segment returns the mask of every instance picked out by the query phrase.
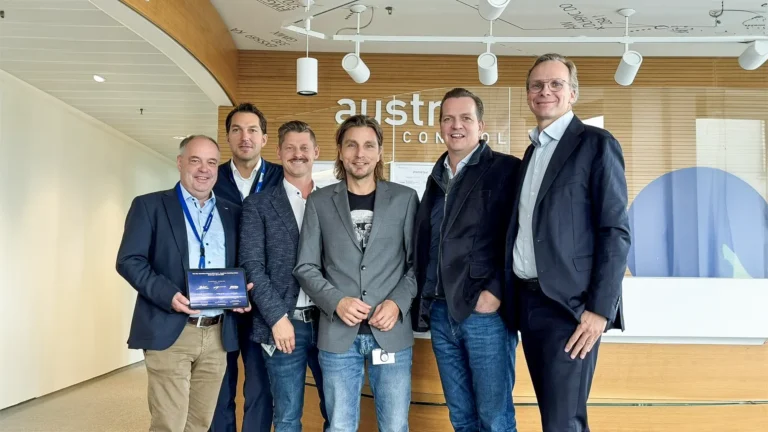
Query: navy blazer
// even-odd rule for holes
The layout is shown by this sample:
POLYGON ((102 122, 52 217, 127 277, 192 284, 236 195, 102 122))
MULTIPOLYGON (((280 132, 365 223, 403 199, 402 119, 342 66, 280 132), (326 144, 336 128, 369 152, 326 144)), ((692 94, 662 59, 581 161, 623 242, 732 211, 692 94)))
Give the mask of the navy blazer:
POLYGON ((257 194, 252 194, 244 200, 241 221, 239 263, 246 271, 247 282, 255 284, 250 293, 251 301, 256 307, 252 310, 253 324, 251 338, 254 342, 274 344, 271 328, 286 314, 292 315, 298 298, 300 287, 292 272, 296 263, 299 240, 299 229, 284 186, 280 183, 257 194))
MULTIPOLYGON (((216 196, 223 198, 239 207, 242 206, 243 199, 235 181, 231 166, 231 160, 219 165, 218 170, 218 178, 213 190, 216 196)), ((262 158, 262 163, 264 164, 265 174, 262 187, 262 191, 272 186, 281 184, 283 177, 283 169, 282 165, 271 163, 262 158)), ((252 184, 249 197, 255 192, 258 184, 258 177, 257 177, 252 184)))
MULTIPOLYGON (((189 268, 189 253, 185 217, 175 189, 135 197, 126 217, 125 227, 116 262, 117 271, 138 292, 128 342, 129 349, 163 350, 170 347, 180 335, 189 316, 175 311, 171 308, 172 299, 178 291, 187 296, 186 272, 189 268)), ((236 266, 237 236, 239 225, 239 208, 226 200, 216 196, 216 205, 226 237, 226 264, 227 268, 236 266)), ((237 331, 234 313, 226 311, 222 328, 222 342, 225 350, 234 351, 238 349, 237 331)))
MULTIPOLYGON (((622 309, 622 282, 625 274, 630 243, 630 230, 627 210, 628 198, 623 155, 619 142, 606 130, 583 124, 575 115, 553 153, 542 181, 532 216, 535 257, 539 283, 544 294, 570 311, 578 323, 585 309, 608 318, 608 328, 624 328, 622 309)), ((508 288, 505 293, 505 311, 508 318, 514 316, 513 275, 513 250, 519 227, 518 220, 520 194, 525 173, 533 153, 533 144, 526 151, 513 201, 514 206, 507 235, 506 274, 508 288)))
MULTIPOLYGON (((481 142, 481 147, 462 170, 458 186, 446 198, 441 240, 440 280, 443 287, 449 312, 454 320, 461 322, 471 314, 475 307, 481 291, 488 290, 501 300, 503 295, 504 273, 505 234, 511 210, 509 197, 516 187, 520 160, 513 156, 493 151, 488 145, 481 142)), ((434 293, 424 293, 431 240, 431 211, 437 194, 445 193, 438 184, 444 170, 444 162, 447 152, 438 159, 429 178, 416 216, 414 234, 414 264, 418 289, 415 306, 418 313, 412 315, 414 331, 426 331, 429 326, 429 310, 434 293)))

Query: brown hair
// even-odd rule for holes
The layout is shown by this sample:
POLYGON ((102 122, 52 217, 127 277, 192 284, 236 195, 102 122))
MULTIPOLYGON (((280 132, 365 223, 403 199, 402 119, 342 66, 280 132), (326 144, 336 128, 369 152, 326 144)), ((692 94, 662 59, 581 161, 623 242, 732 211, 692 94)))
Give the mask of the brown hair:
POLYGON ((447 99, 454 98, 460 98, 467 97, 471 98, 474 102, 476 106, 476 115, 478 121, 482 121, 484 113, 484 106, 482 100, 477 96, 468 90, 461 88, 455 88, 445 93, 445 94, 441 102, 439 114, 440 122, 442 122, 443 112, 443 105, 447 99))
MULTIPOLYGON (((334 174, 338 180, 345 180, 347 175, 346 170, 341 159, 341 148, 346 132, 350 129, 356 127, 367 127, 373 129, 376 136, 379 149, 381 152, 383 144, 383 132, 380 125, 374 118, 363 115, 355 115, 347 118, 339 127, 336 133, 337 155, 334 170, 334 174)), ((376 181, 384 179, 383 161, 380 157, 374 169, 374 176, 376 181)))
POLYGON ((235 114, 240 112, 247 113, 251 113, 256 115, 259 119, 262 134, 267 134, 267 120, 265 116, 254 104, 250 103, 241 103, 236 107, 228 113, 225 122, 225 127, 228 135, 230 131, 232 119, 235 114))
POLYGON ((282 148, 283 143, 287 134, 291 132, 300 133, 309 133, 311 140, 315 147, 317 146, 315 133, 308 124, 302 121, 297 120, 293 120, 285 123, 278 128, 278 147, 282 148))

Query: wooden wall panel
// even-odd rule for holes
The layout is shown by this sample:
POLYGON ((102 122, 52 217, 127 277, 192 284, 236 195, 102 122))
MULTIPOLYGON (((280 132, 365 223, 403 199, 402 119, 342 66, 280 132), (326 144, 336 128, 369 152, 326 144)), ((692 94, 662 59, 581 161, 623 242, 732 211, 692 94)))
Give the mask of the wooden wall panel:
POLYGON ((174 39, 195 57, 217 80, 232 101, 237 100, 238 68, 238 51, 228 28, 217 11, 209 0, 163 0, 157 1, 135 0, 120 0, 150 21, 174 39))
MULTIPOLYGON (((297 96, 295 90, 295 60, 301 53, 283 52, 241 51, 240 58, 238 101, 253 101, 268 116, 271 139, 265 153, 266 159, 275 160, 276 130, 283 122, 294 119, 306 120, 316 131, 321 149, 320 160, 332 160, 335 156, 334 133, 337 127, 334 114, 343 107, 336 103, 343 98, 354 99, 359 113, 362 98, 368 101, 368 114, 373 114, 376 100, 382 100, 383 120, 386 116, 386 103, 395 96, 408 104, 412 93, 419 92, 421 101, 439 101, 446 90, 455 86, 464 86, 476 92, 486 104, 486 130, 492 132, 491 145, 497 150, 521 156, 529 142, 528 131, 535 126, 535 120, 527 106, 524 88, 525 77, 533 59, 526 57, 499 57, 499 82, 491 88, 478 85, 475 56, 363 55, 371 71, 371 79, 363 85, 355 84, 339 66, 344 53, 314 53, 319 62, 319 94, 313 97, 297 96), (505 138, 500 142, 494 137, 500 132, 505 138)), ((697 144, 696 119, 707 118, 750 119, 768 122, 768 68, 751 71, 741 70, 735 58, 649 58, 645 60, 634 84, 630 87, 621 87, 613 81, 617 58, 573 58, 579 68, 580 98, 573 110, 582 119, 604 115, 605 126, 621 143, 625 154, 630 201, 652 180, 669 171, 696 165, 701 146, 697 144)), ((384 161, 434 161, 445 149, 435 138, 439 126, 414 126, 409 105, 404 108, 410 116, 406 125, 394 127, 383 122, 385 141, 384 161), (420 132, 427 132, 428 142, 422 145, 416 138, 420 132), (411 143, 403 142, 404 131, 411 132, 411 143)), ((764 162, 757 169, 761 175, 767 171, 765 143, 754 146, 755 156, 764 162)), ((225 143, 224 119, 230 108, 220 109, 219 139, 225 143)), ((768 179, 758 174, 762 181, 752 185, 764 196, 768 196, 768 179)), ((426 104, 421 110, 421 118, 426 119, 429 108, 426 104)), ((231 156, 225 145, 223 159, 231 156)))

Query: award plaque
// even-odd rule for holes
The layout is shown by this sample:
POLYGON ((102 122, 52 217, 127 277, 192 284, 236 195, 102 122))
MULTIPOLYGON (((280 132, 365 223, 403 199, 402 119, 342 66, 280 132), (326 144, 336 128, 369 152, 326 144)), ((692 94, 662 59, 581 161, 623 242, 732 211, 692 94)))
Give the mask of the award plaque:
POLYGON ((229 269, 190 269, 187 274, 188 296, 190 303, 189 308, 194 310, 246 308, 249 304, 244 270, 239 268, 231 268, 229 269))

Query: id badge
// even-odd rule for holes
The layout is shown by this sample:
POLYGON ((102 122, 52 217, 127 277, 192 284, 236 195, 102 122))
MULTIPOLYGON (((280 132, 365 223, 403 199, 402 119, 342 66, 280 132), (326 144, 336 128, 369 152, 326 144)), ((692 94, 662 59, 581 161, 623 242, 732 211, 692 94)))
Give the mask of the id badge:
POLYGON ((373 365, 391 364, 395 364, 395 353, 389 353, 379 348, 372 350, 372 361, 373 365))

